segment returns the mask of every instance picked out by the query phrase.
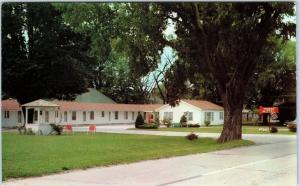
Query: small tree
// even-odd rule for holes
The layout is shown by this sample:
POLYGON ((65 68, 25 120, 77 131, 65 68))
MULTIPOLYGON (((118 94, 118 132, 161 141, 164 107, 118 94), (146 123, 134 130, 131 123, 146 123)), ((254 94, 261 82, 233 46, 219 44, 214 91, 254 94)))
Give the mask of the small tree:
POLYGON ((140 114, 142 113, 139 113, 136 119, 135 124, 135 128, 139 128, 140 126, 144 125, 144 119, 142 115, 140 114))
POLYGON ((155 116, 154 123, 154 124, 158 126, 159 128, 160 124, 159 116, 158 112, 154 112, 154 118, 155 116))
POLYGON ((182 126, 186 124, 187 124, 187 119, 185 115, 182 115, 180 121, 180 125, 182 126))

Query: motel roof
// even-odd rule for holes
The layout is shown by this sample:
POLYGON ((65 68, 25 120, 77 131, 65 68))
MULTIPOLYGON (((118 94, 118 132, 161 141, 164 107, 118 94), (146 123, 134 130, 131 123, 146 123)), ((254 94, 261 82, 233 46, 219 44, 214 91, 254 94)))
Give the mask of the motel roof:
POLYGON ((2 100, 1 103, 2 109, 8 111, 20 111, 21 109, 20 105, 16 99, 13 99, 9 98, 11 99, 2 100))
POLYGON ((85 110, 89 111, 90 110, 109 111, 149 111, 147 112, 153 111, 156 109, 157 109, 163 105, 159 104, 121 104, 101 103, 84 103, 80 102, 64 101, 55 101, 53 102, 60 106, 60 110, 66 111, 79 110, 85 110))
POLYGON ((223 107, 208 101, 200 100, 187 100, 183 99, 185 100, 181 100, 189 104, 204 110, 221 110, 225 109, 223 107))
POLYGON ((47 101, 40 99, 39 100, 33 101, 22 105, 22 106, 29 107, 58 107, 60 106, 52 102, 47 101))

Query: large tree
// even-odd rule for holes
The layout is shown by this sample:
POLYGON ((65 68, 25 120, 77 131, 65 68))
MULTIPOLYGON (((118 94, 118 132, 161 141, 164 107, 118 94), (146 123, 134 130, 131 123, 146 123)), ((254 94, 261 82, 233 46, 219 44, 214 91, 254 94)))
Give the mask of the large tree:
MULTIPOLYGON (((128 21, 131 20, 141 21, 139 19, 135 19, 132 17, 128 17, 127 11, 129 10, 130 4, 124 3, 117 4, 109 3, 54 3, 55 7, 59 10, 64 11, 63 15, 64 21, 72 27, 75 32, 83 34, 92 38, 92 46, 90 51, 91 55, 95 57, 97 61, 97 68, 94 69, 93 76, 93 80, 90 86, 95 87, 106 95, 121 103, 145 103, 149 102, 149 97, 152 87, 149 83, 149 78, 145 77, 148 71, 148 64, 134 65, 128 62, 136 58, 136 53, 141 52, 139 47, 136 46, 137 42, 145 44, 147 42, 141 41, 134 41, 137 39, 136 34, 139 30, 131 30, 130 31, 128 21), (133 69, 140 69, 139 73, 132 73, 133 69), (129 35, 134 34, 134 37, 129 35)), ((145 39, 142 35, 138 39, 145 39)), ((145 48, 143 52, 144 54, 147 50, 145 48)), ((152 40, 152 46, 155 44, 152 40)), ((154 60, 151 63, 156 64, 154 60)))
MULTIPOLYGON (((263 50, 273 44, 270 40, 270 36, 281 37, 286 40, 288 36, 295 35, 295 24, 284 21, 285 17, 294 15, 294 3, 165 3, 153 4, 136 4, 131 9, 133 17, 137 14, 149 21, 128 23, 133 27, 131 30, 138 30, 137 40, 141 34, 147 39, 146 42, 139 40, 138 47, 143 48, 152 40, 157 43, 153 54, 140 52, 140 53, 135 52, 137 60, 132 60, 132 64, 151 64, 147 69, 151 69, 152 60, 139 61, 144 56, 155 56, 161 52, 160 46, 169 45, 178 52, 178 59, 167 74, 168 77, 174 77, 167 84, 167 91, 168 101, 171 105, 175 105, 187 89, 186 83, 189 79, 193 79, 195 75, 200 74, 214 83, 217 90, 222 99, 225 112, 225 118, 223 130, 219 139, 221 143, 242 138, 241 127, 243 100, 248 89, 249 81, 253 74, 257 66, 261 64, 263 60, 263 50), (167 20, 171 20, 176 26, 176 38, 170 41, 166 40, 161 31, 166 28, 167 20)), ((146 69, 142 68, 142 72, 146 69)))
POLYGON ((15 98, 22 104, 40 98, 50 98, 73 99, 75 95, 86 91, 94 64, 92 59, 88 54, 90 40, 77 33, 74 33, 69 26, 65 25, 62 20, 61 13, 55 9, 50 3, 4 3, 2 7, 2 13, 3 17, 2 26, 2 64, 3 90, 2 95, 15 98))

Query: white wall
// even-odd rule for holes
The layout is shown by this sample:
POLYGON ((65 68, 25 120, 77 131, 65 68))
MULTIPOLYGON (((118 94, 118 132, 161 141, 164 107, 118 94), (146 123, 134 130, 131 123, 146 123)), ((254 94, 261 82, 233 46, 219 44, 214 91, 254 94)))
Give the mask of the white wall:
POLYGON ((224 111, 220 110, 203 110, 201 113, 201 117, 203 118, 202 121, 204 125, 205 119, 205 112, 212 112, 214 116, 213 119, 210 124, 213 125, 217 125, 224 124, 224 111), (221 111, 223 114, 223 119, 220 119, 220 115, 221 111))
POLYGON ((180 104, 174 107, 172 107, 169 105, 165 105, 159 109, 159 115, 161 122, 164 118, 164 112, 173 112, 173 123, 179 123, 180 121, 180 119, 185 112, 193 112, 193 119, 192 121, 188 121, 188 123, 193 124, 197 124, 195 123, 201 124, 202 117, 201 113, 201 109, 198 108, 188 104, 184 102, 180 102, 180 104))
POLYGON ((76 111, 76 120, 72 120, 72 111, 67 111, 67 121, 64 121, 64 111, 60 111, 62 118, 60 123, 63 124, 71 124, 75 125, 88 124, 133 124, 135 121, 138 114, 138 112, 134 112, 134 118, 132 118, 132 111, 128 111, 128 117, 129 118, 125 119, 125 111, 118 111, 118 119, 115 119, 115 111, 109 111, 104 111, 104 117, 102 117, 102 111, 94 111, 94 120, 90 120, 90 111, 85 111, 86 112, 86 121, 83 121, 83 111, 76 111), (109 112, 111 113, 111 116, 109 120, 109 117, 109 112))
POLYGON ((6 127, 10 128, 11 127, 15 127, 20 124, 23 123, 24 119, 24 117, 22 113, 21 111, 21 121, 19 124, 18 119, 18 111, 9 111, 9 118, 5 118, 5 113, 4 115, 5 111, 3 109, 2 112, 1 123, 2 127, 6 127))
POLYGON ((164 112, 173 112, 173 123, 179 123, 180 121, 180 119, 185 112, 192 112, 193 114, 193 119, 192 121, 188 121, 189 124, 198 124, 202 125, 206 124, 204 122, 205 117, 204 113, 207 112, 213 112, 214 114, 214 119, 215 120, 211 121, 211 125, 216 125, 223 124, 224 122, 224 120, 220 120, 220 112, 225 112, 222 110, 217 110, 219 111, 213 110, 203 110, 199 108, 189 104, 182 101, 177 106, 173 107, 172 107, 169 105, 165 105, 159 109, 159 117, 161 121, 163 120, 164 116, 164 112))

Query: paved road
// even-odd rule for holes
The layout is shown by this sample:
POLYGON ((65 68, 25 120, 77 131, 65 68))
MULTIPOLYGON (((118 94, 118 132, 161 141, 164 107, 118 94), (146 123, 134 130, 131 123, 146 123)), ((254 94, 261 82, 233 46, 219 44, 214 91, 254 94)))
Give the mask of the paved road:
MULTIPOLYGON (((9 186, 13 185, 16 186, 59 185, 63 186, 108 185, 132 186, 137 185, 149 186, 180 185, 188 186, 197 185, 213 186, 230 185, 254 186, 258 185, 267 186, 265 185, 291 186, 296 185, 296 136, 272 135, 244 135, 244 139, 250 139, 256 142, 258 145, 207 153, 199 154, 156 160, 152 160, 116 166, 94 168, 86 170, 78 170, 67 173, 53 175, 35 178, 30 178, 5 182, 4 185, 9 186)), ((97 132, 134 133, 157 135, 182 136, 187 133, 170 132, 125 130, 126 126, 116 127, 98 127, 97 132)), ((218 137, 218 134, 201 133, 200 136, 218 137)))

